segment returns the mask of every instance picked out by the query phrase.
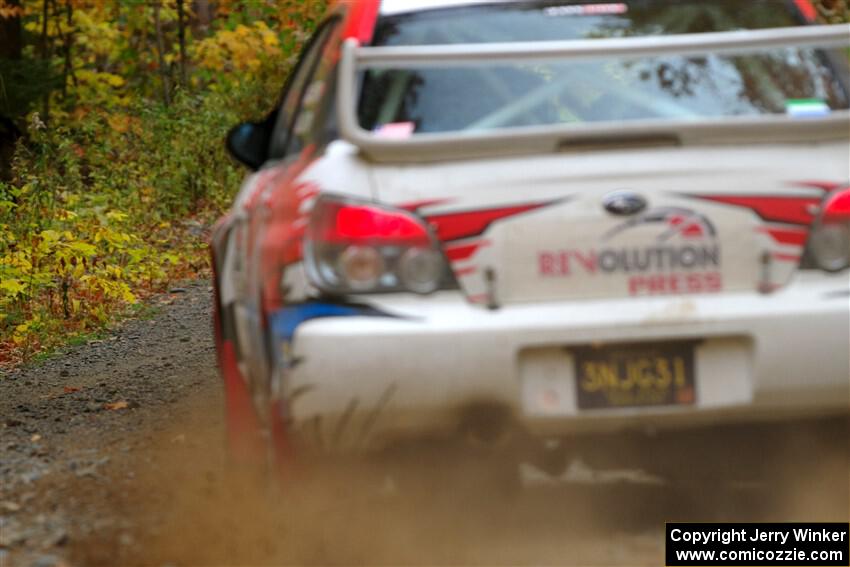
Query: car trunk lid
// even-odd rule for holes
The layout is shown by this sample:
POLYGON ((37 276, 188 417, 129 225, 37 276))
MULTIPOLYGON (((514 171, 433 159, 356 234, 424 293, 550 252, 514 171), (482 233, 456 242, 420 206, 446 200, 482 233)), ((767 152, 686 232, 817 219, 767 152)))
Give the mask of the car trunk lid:
POLYGON ((727 292, 749 290, 772 291, 787 283, 799 264, 810 225, 831 182, 846 182, 848 162, 845 143, 819 143, 577 152, 515 159, 466 161, 435 165, 375 167, 378 198, 415 211, 428 219, 442 242, 457 280, 471 302, 487 305, 613 297, 727 292))

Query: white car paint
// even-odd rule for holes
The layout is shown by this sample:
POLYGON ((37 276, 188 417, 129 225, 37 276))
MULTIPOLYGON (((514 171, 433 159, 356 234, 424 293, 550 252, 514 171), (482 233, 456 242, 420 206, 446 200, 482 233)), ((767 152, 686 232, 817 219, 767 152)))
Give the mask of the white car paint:
MULTIPOLYGON (((484 153, 443 155, 469 141, 455 134, 422 147, 431 161, 416 159, 416 146, 398 140, 396 158, 382 161, 348 141, 335 140, 289 184, 294 192, 314 187, 319 193, 371 200, 391 207, 412 206, 439 232, 451 215, 533 205, 528 211, 503 216, 441 244, 460 288, 429 295, 358 295, 334 300, 371 307, 375 312, 313 319, 296 325, 292 336, 272 344, 261 314, 260 242, 267 218, 248 212, 250 201, 266 199, 275 187, 263 179, 282 174, 280 164, 272 164, 247 179, 231 215, 219 285, 222 306, 233 309, 241 369, 260 407, 269 408, 266 389, 282 406, 282 416, 297 444, 325 450, 362 450, 382 447, 399 440, 455 434, 466 409, 483 403, 506 408, 510 427, 546 438, 633 428, 672 428, 845 413, 850 409, 850 273, 799 269, 806 229, 747 206, 727 202, 729 197, 801 199, 793 214, 815 220, 824 191, 811 181, 847 183, 850 176, 847 130, 836 112, 830 121, 795 122, 784 116, 778 129, 756 127, 745 137, 692 134, 683 146, 569 147, 557 152, 540 132, 531 132, 512 150, 492 156, 486 133, 477 142, 484 153), (695 393, 687 404, 581 410, 577 402, 576 353, 585 348, 645 342, 648 348, 684 340, 695 341, 695 393), (590 261, 610 249, 630 254, 662 247, 681 249, 693 245, 713 250, 711 260, 691 267, 651 266, 607 271, 590 261), (623 190, 646 199, 647 209, 629 217, 605 211, 606 197, 623 190), (686 292, 669 284, 654 288, 634 277, 696 278, 707 285, 686 292), (669 230, 683 221, 664 211, 680 211, 701 226, 693 235, 669 230), (254 244, 245 236, 249 221, 259 226, 254 244)), ((278 279, 292 305, 326 300, 298 262, 287 266, 278 279)), ((296 222, 305 226, 314 199, 305 191, 296 222)))
POLYGON ((484 4, 497 4, 501 2, 508 2, 512 0, 382 0, 380 4, 380 14, 385 15, 395 15, 405 13, 447 8, 451 8, 484 4))
POLYGON ((459 294, 445 292, 433 297, 385 297, 378 304, 407 319, 360 317, 319 319, 305 323, 295 339, 295 355, 303 360, 288 380, 289 392, 308 386, 312 389, 295 400, 290 412, 295 437, 304 445, 337 451, 377 449, 399 441, 456 433, 464 406, 486 402, 505 405, 517 423, 511 424, 539 435, 557 437, 576 433, 667 429, 840 413, 848 411, 848 297, 828 299, 828 295, 847 288, 847 273, 833 276, 804 274, 781 292, 767 296, 753 291, 714 295, 521 304, 490 312, 470 306, 459 294), (633 408, 585 411, 577 409, 571 346, 639 341, 671 341, 700 338, 696 366, 697 395, 694 406, 633 408), (548 405, 543 401, 550 390, 556 393, 556 402, 548 405), (333 431, 345 431, 335 439, 333 431))
MULTIPOLYGON (((760 258, 764 252, 802 255, 802 246, 778 243, 759 230, 768 224, 749 209, 681 197, 700 193, 818 197, 823 191, 793 183, 816 178, 843 179, 848 171, 847 143, 785 144, 610 151, 412 165, 377 165, 361 160, 347 143, 339 141, 303 176, 322 184, 323 172, 348 171, 352 184, 335 186, 335 192, 361 198, 369 193, 378 201, 395 205, 425 200, 446 201, 423 209, 420 214, 431 215, 548 200, 562 202, 492 224, 481 236, 491 243, 452 268, 494 266, 499 278, 496 291, 498 310, 475 298, 487 291, 481 270, 458 278, 463 289, 424 296, 401 294, 358 298, 396 317, 352 317, 317 319, 302 324, 295 333, 291 354, 300 364, 279 376, 275 388, 286 400, 297 390, 288 413, 294 436, 308 446, 331 450, 363 450, 425 435, 453 434, 465 406, 484 402, 505 405, 517 421, 513 425, 546 437, 634 428, 668 428, 838 413, 850 410, 850 272, 797 271, 795 262, 773 263, 770 291, 761 288, 760 258), (563 247, 590 247, 623 218, 608 214, 600 207, 603 195, 625 188, 648 196, 651 205, 685 205, 705 215, 715 226, 721 253, 723 288, 715 293, 628 296, 627 275, 578 274, 550 280, 538 274, 536 252, 563 247), (696 402, 692 405, 579 411, 576 405, 573 346, 667 341, 701 340, 696 350, 696 402), (540 406, 538 398, 550 389, 559 401, 550 407, 540 406), (337 439, 331 431, 347 431, 337 439)), ((637 228, 621 245, 650 247, 657 237, 657 228, 637 228)), ((305 281, 300 265, 294 271, 305 281)))

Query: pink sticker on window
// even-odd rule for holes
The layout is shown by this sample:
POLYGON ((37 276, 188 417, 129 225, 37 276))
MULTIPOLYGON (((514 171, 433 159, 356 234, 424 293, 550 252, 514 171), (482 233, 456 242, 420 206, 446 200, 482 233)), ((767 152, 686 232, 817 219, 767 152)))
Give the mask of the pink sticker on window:
POLYGON ((596 15, 623 14, 629 11, 626 3, 601 3, 599 4, 571 5, 549 7, 545 9, 545 13, 550 16, 596 15))
POLYGON ((396 139, 405 139, 410 137, 413 135, 415 128, 415 123, 411 121, 407 121, 405 122, 400 122, 384 124, 375 128, 374 133, 380 137, 396 139))

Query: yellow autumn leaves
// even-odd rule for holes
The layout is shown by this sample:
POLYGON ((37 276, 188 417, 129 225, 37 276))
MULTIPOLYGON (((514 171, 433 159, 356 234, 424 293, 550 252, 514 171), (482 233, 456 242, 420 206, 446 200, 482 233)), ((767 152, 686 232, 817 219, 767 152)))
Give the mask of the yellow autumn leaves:
MULTIPOLYGON (((23 29, 22 65, 39 71, 22 101, 15 121, 28 132, 0 177, 0 368, 62 344, 75 335, 92 333, 135 309, 134 304, 149 294, 167 290, 171 280, 203 274, 209 264, 205 232, 231 199, 244 173, 225 154, 223 138, 229 127, 241 120, 255 118, 271 109, 296 53, 325 10, 325 0, 219 0, 205 4, 188 0, 115 1, 111 0, 20 0, 21 10, 15 10, 23 29)), ((0 19, 12 5, 8 0, 0 0, 0 19)), ((3 81, 4 89, 28 85, 3 81)))
POLYGON ((238 24, 234 30, 222 30, 215 34, 193 44, 190 53, 193 60, 198 67, 214 72, 247 71, 251 72, 256 71, 261 67, 265 59, 272 57, 280 57, 280 48, 277 34, 273 31, 262 20, 249 25, 238 24))

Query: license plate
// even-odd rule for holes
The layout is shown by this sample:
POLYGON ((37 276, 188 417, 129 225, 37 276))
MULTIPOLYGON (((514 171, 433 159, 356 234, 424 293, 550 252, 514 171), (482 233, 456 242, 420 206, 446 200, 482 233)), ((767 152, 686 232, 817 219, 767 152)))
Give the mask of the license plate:
POLYGON ((583 409, 601 409, 694 404, 696 400, 694 361, 694 349, 696 342, 678 342, 667 343, 650 343, 580 347, 571 349, 574 357, 578 408, 583 409))

